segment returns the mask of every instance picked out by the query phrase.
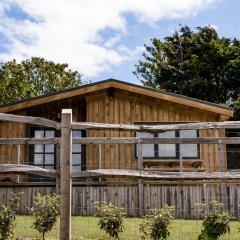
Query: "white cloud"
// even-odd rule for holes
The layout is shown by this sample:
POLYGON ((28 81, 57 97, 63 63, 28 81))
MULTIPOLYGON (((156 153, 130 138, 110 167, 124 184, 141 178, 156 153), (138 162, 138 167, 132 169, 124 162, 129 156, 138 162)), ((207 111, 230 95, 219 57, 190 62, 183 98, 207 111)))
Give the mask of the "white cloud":
POLYGON ((125 13, 134 14, 138 20, 153 23, 163 18, 181 18, 195 15, 198 11, 218 0, 113 0, 19 0, 2 0, 0 3, 0 33, 4 35, 9 41, 8 50, 4 52, 0 53, 0 61, 5 61, 14 58, 20 60, 27 57, 36 56, 41 56, 59 62, 65 62, 69 63, 70 67, 78 70, 88 77, 97 75, 103 71, 110 69, 112 65, 119 64, 135 55, 141 48, 137 48, 131 51, 121 44, 121 35, 127 34, 127 21, 125 13), (16 5, 35 20, 18 20, 7 16, 6 11, 12 5, 16 5), (103 39, 100 31, 110 28, 117 32, 116 36, 112 36, 107 39, 103 39))

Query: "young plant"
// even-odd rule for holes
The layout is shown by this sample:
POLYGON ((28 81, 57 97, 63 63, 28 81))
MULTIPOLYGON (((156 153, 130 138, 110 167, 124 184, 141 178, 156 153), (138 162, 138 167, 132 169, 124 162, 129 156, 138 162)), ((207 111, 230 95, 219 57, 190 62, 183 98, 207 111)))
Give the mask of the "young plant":
POLYGON ((101 202, 96 202, 95 205, 97 212, 96 216, 99 218, 98 224, 102 230, 103 229, 109 236, 114 238, 119 239, 119 235, 123 230, 124 228, 123 219, 125 215, 123 208, 120 208, 114 205, 110 202, 111 203, 101 202))
POLYGON ((12 192, 12 195, 10 199, 9 198, 9 202, 8 206, 2 205, 1 204, 0 215, 0 240, 5 240, 13 236, 15 224, 14 222, 15 220, 16 212, 19 206, 20 198, 20 194, 13 194, 12 192))
MULTIPOLYGON (((203 219, 201 232, 198 237, 198 240, 217 240, 223 235, 230 232, 230 215, 227 211, 223 211, 223 204, 217 201, 211 201, 209 205, 210 210, 208 211, 204 211, 203 214, 203 219)), ((202 209, 204 208, 204 204, 197 205, 202 209)))
POLYGON ((42 234, 42 236, 43 240, 45 239, 45 234, 50 231, 56 223, 60 210, 59 208, 60 204, 60 200, 59 196, 55 195, 55 194, 51 196, 45 195, 38 193, 34 199, 33 207, 30 210, 31 213, 33 217, 33 223, 32 227, 36 229, 38 232, 42 234))
POLYGON ((164 205, 164 207, 160 209, 152 209, 150 215, 145 216, 139 226, 139 229, 141 234, 141 238, 144 239, 148 238, 155 240, 164 240, 168 238, 170 234, 169 227, 170 224, 174 218, 173 215, 174 207, 172 206, 164 205))

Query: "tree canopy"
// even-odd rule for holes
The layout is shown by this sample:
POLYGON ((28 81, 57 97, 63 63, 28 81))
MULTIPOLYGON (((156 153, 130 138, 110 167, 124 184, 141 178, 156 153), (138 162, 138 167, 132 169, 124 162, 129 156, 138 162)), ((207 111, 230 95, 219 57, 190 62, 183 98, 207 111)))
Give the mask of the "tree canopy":
POLYGON ((7 62, 0 65, 0 104, 4 104, 14 102, 28 98, 41 95, 48 94, 58 91, 78 86, 82 84, 81 78, 82 76, 79 72, 68 69, 68 64, 63 64, 55 63, 52 61, 48 61, 43 58, 36 57, 32 57, 31 59, 24 60, 19 63, 17 63, 15 59, 7 62))
POLYGON ((235 101, 239 97, 240 91, 240 41, 236 39, 232 39, 224 37, 220 37, 215 29, 210 26, 198 27, 195 32, 187 26, 181 26, 179 30, 161 40, 156 38, 151 39, 151 46, 145 45, 145 51, 143 54, 143 59, 138 62, 134 72, 141 81, 146 86, 192 97, 212 102, 225 104, 230 101, 235 101))

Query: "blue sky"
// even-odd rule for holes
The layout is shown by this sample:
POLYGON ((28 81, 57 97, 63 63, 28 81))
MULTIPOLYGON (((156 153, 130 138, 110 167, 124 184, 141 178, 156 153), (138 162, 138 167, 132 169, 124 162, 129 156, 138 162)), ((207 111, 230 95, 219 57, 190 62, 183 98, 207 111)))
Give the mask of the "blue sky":
POLYGON ((150 39, 154 37, 163 38, 179 28, 179 24, 187 25, 193 28, 210 24, 216 28, 220 36, 240 38, 240 1, 236 0, 136 0, 129 1, 125 0, 90 0, 86 1, 72 0, 0 0, 0 61, 4 62, 15 58, 19 60, 33 56, 40 56, 56 62, 68 62, 70 68, 78 70, 84 74, 84 79, 90 81, 96 81, 110 78, 114 78, 135 83, 140 83, 132 73, 134 66, 140 58, 144 49, 142 45, 150 43, 150 39))

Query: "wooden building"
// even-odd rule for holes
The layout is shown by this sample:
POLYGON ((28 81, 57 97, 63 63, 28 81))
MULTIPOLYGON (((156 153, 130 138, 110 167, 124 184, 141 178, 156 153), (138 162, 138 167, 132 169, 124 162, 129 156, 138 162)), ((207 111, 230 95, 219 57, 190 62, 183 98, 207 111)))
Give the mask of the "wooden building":
MULTIPOLYGON (((212 122, 228 120, 233 114, 232 109, 195 99, 175 94, 155 90, 141 86, 128 83, 112 79, 86 85, 48 95, 41 96, 10 104, 0 106, 0 112, 28 116, 42 117, 57 121, 60 121, 62 108, 70 108, 73 112, 73 121, 82 122, 89 122, 135 124, 143 123, 147 124, 166 123, 212 122)), ((144 168, 162 171, 179 171, 179 156, 180 148, 183 161, 183 166, 185 171, 218 171, 219 165, 217 150, 217 145, 198 144, 187 144, 183 145, 175 144, 148 144, 143 147, 144 168)), ((225 136, 224 130, 201 130, 197 131, 189 130, 161 132, 155 134, 144 132, 135 133, 126 131, 94 130, 89 130, 85 131, 73 131, 73 137, 130 137, 135 135, 145 137, 218 137, 225 136)), ((102 161, 101 168, 137 169, 137 156, 136 147, 132 144, 107 144, 102 147, 101 156, 102 161)), ((25 163, 52 169, 56 167, 56 147, 52 144, 43 145, 39 144, 34 146, 22 146, 21 151, 21 163, 25 163)), ((0 138, 29 137, 50 137, 59 136, 58 132, 50 128, 38 127, 20 123, 0 122, 0 138)), ((83 146, 76 144, 73 147, 73 170, 95 169, 99 167, 99 148, 95 145, 89 145, 83 146)), ((17 153, 16 146, 12 145, 0 145, 0 163, 16 163, 17 153)), ((223 152, 225 160, 225 169, 228 170, 227 157, 223 152)))

